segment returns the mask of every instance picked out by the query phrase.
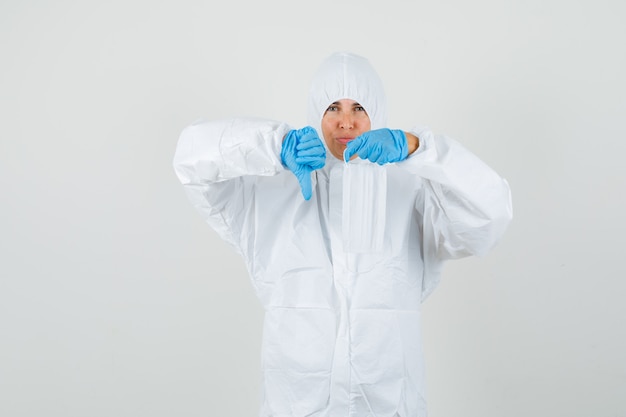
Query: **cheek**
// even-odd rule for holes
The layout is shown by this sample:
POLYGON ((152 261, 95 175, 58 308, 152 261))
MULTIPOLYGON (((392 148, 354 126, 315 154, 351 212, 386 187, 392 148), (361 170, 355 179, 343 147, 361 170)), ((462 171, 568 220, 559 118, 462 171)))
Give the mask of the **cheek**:
POLYGON ((323 139, 326 141, 326 137, 327 139, 330 135, 331 130, 330 125, 328 121, 328 119, 323 119, 321 125, 322 133, 324 137, 323 139))
POLYGON ((370 118, 366 118, 362 120, 361 120, 359 125, 359 129, 361 132, 365 132, 371 130, 371 123, 369 119, 370 118))

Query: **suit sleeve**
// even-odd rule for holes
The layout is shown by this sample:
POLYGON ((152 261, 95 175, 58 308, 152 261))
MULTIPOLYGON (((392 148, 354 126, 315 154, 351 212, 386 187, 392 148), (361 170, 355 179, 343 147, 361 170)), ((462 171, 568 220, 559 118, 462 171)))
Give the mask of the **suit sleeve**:
POLYGON ((512 218, 512 204, 510 188, 506 180, 502 178, 486 164, 456 141, 448 137, 439 135, 435 136, 429 129, 417 127, 410 131, 419 138, 420 143, 418 149, 400 164, 423 179, 424 189, 420 199, 416 203, 416 208, 422 218, 423 235, 426 255, 441 260, 453 259, 471 255, 483 256, 493 248, 505 232, 512 218))
POLYGON ((290 129, 287 124, 275 121, 251 119, 231 119, 219 121, 199 121, 184 129, 180 136, 176 150, 173 163, 176 174, 183 185, 190 200, 213 229, 243 256, 249 244, 248 240, 253 239, 253 201, 258 177, 275 175, 286 170, 280 159, 280 151, 283 138, 290 129))

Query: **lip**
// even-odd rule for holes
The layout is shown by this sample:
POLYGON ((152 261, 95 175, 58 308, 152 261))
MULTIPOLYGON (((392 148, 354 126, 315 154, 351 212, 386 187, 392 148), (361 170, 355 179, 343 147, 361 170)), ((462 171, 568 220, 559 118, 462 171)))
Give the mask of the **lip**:
POLYGON ((336 141, 343 145, 345 145, 349 142, 355 139, 352 137, 342 137, 340 138, 336 138, 336 141))

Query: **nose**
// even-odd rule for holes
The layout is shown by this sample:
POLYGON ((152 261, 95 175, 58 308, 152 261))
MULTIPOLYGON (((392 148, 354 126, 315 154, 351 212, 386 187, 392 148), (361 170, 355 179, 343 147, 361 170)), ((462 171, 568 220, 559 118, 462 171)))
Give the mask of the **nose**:
POLYGON ((352 129, 354 126, 354 120, 352 114, 348 112, 345 113, 344 112, 340 120, 340 128, 345 129, 352 129))

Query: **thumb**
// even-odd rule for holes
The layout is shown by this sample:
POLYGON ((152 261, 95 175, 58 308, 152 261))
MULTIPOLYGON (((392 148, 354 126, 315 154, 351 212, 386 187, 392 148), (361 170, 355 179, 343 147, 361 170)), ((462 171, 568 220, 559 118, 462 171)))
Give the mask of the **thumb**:
POLYGON ((366 137, 362 134, 353 140, 347 143, 346 148, 344 152, 344 162, 348 162, 354 154, 355 154, 360 150, 364 143, 366 137))
POLYGON ((312 194, 311 171, 309 168, 304 168, 299 171, 297 175, 300 185, 302 194, 305 200, 309 200, 311 198, 312 194))

